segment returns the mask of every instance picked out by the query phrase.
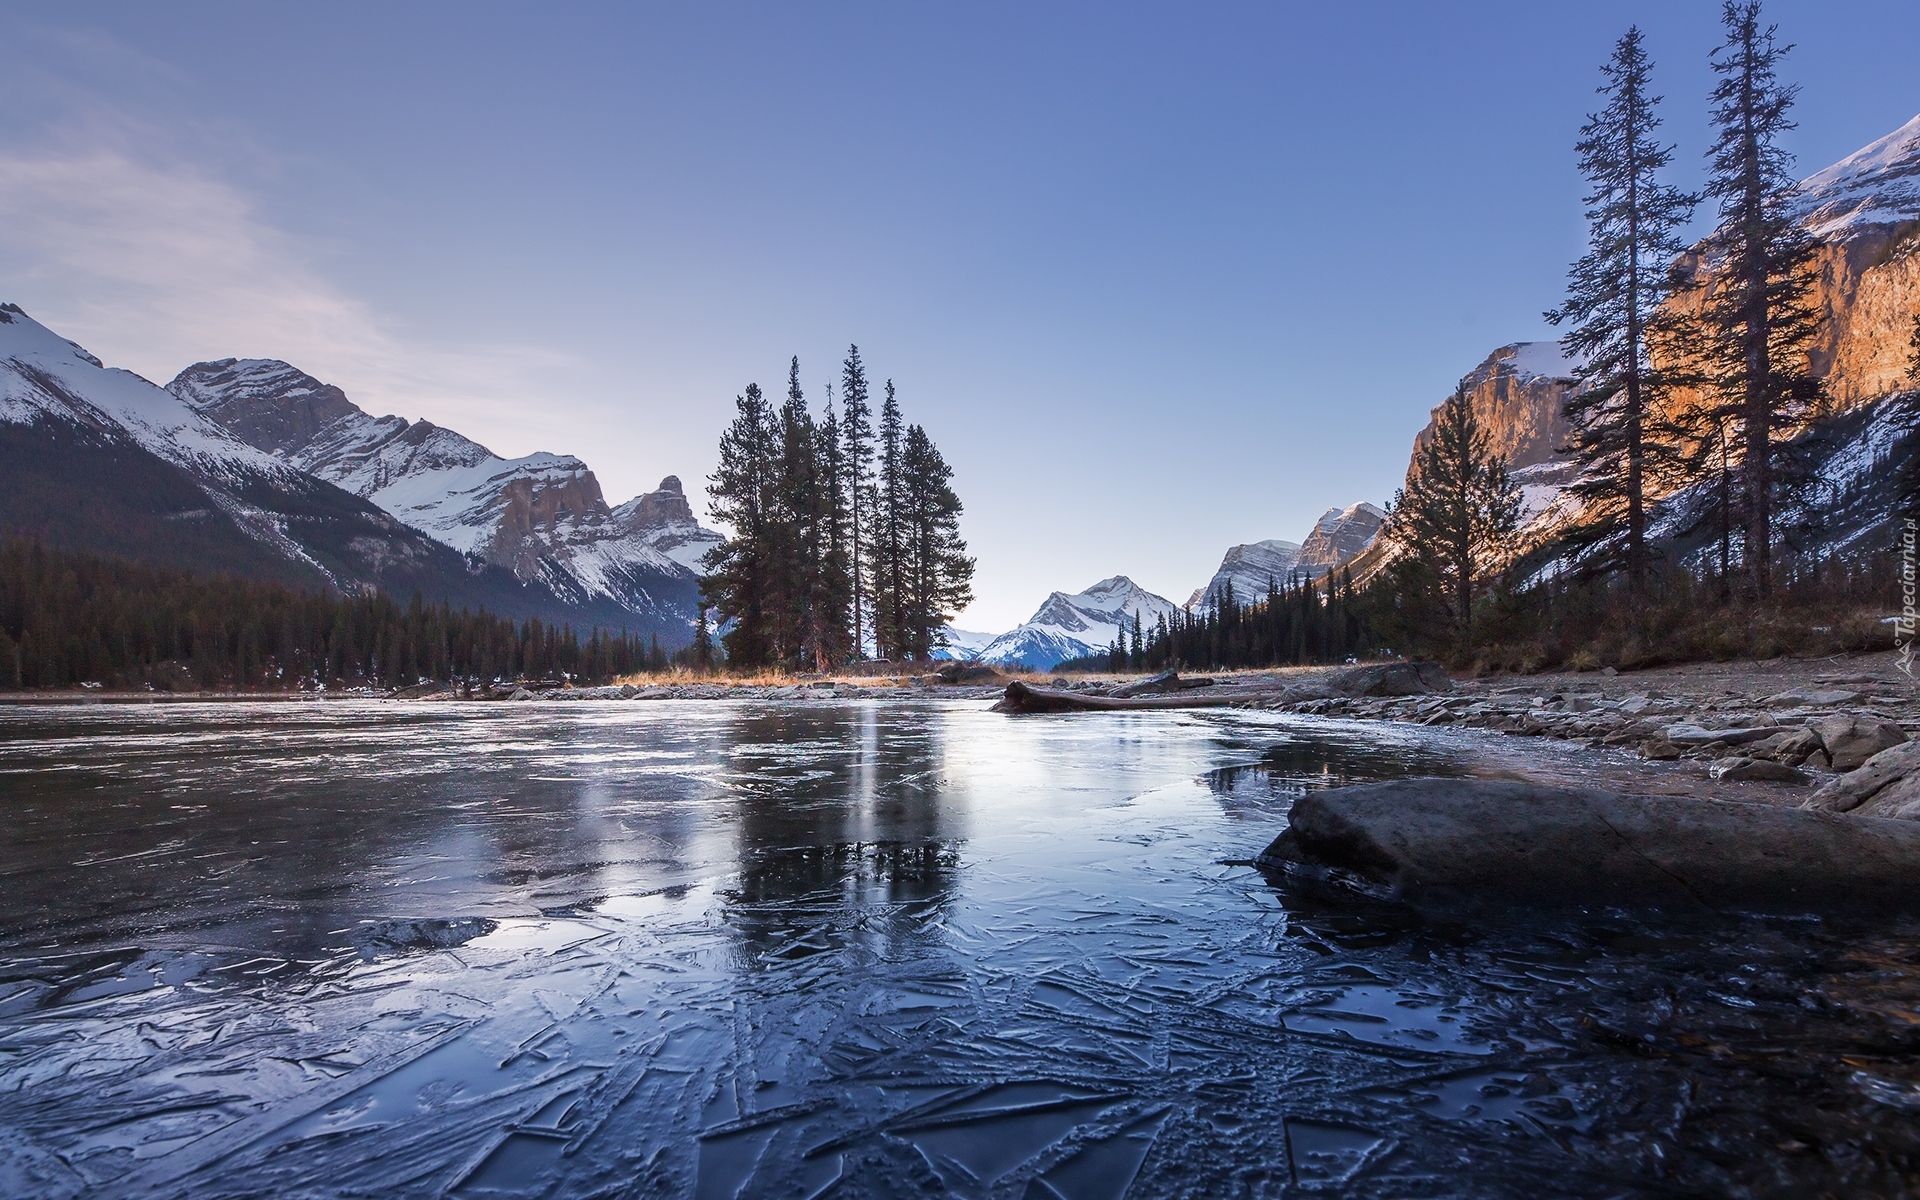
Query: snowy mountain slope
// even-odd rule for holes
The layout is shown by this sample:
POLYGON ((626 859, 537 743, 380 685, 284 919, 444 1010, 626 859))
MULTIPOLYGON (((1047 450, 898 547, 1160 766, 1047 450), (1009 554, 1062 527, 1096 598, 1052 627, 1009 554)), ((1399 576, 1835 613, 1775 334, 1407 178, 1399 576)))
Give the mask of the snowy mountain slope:
POLYGON ((1027 622, 990 642, 978 655, 979 661, 1046 671, 1061 662, 1106 650, 1115 641, 1123 620, 1129 627, 1137 614, 1143 627, 1151 627, 1159 616, 1173 616, 1179 609, 1172 602, 1144 590, 1125 576, 1113 576, 1073 595, 1054 591, 1027 622))
POLYGON ((106 368, 92 355, 30 318, 15 305, 0 306, 0 506, 0 533, 23 533, 54 545, 201 571, 224 571, 303 586, 355 591, 375 586, 403 598, 413 594, 510 615, 674 634, 675 626, 636 620, 629 609, 516 579, 509 571, 465 558, 368 502, 235 436, 176 395, 130 372, 106 368))
POLYGON ((1194 609, 1205 604, 1209 596, 1220 591, 1230 580, 1236 602, 1243 604, 1266 593, 1270 582, 1284 582, 1298 560, 1302 548, 1299 543, 1277 539, 1231 546, 1224 555, 1220 566, 1207 584, 1194 590, 1184 606, 1194 609))
POLYGON ((945 631, 947 645, 937 648, 932 652, 931 657, 938 660, 950 660, 971 661, 977 658, 982 650, 994 641, 998 635, 962 630, 949 627, 945 631))
POLYGON ((283 464, 234 437, 171 394, 130 371, 104 367, 97 357, 38 323, 15 304, 0 305, 0 361, 5 361, 5 379, 0 381, 0 421, 27 426, 46 416, 126 436, 144 449, 195 474, 238 484, 260 477, 290 483, 296 474, 283 464))
POLYGON ((607 599, 639 615, 692 619, 701 558, 720 538, 697 523, 675 477, 667 477, 660 489, 610 509, 588 465, 574 456, 540 453, 507 460, 453 430, 392 416, 373 417, 351 403, 344 393, 278 360, 226 360, 193 364, 169 386, 193 408, 280 460, 365 498, 415 529, 476 560, 508 568, 516 577, 578 600, 607 599))
POLYGON ((1803 223, 1820 238, 1832 239, 1863 225, 1898 225, 1920 219, 1920 114, 1900 128, 1801 182, 1798 212, 1803 223))

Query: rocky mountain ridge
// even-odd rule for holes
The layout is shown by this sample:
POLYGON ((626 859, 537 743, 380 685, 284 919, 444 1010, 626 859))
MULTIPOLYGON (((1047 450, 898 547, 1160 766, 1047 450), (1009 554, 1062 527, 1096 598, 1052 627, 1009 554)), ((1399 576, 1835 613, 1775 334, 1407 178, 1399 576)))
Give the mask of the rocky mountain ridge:
POLYGON ((227 359, 190 365, 168 387, 199 414, 279 461, 361 496, 408 525, 474 560, 508 569, 516 578, 580 600, 607 600, 642 617, 691 622, 701 558, 720 536, 699 526, 675 476, 668 476, 659 489, 610 508, 592 471, 576 456, 540 453, 507 460, 451 429, 390 415, 375 417, 354 406, 345 393, 279 360, 227 359))
MULTIPOLYGON (((647 604, 583 586, 578 574, 560 569, 521 576, 496 561, 463 552, 369 499, 307 470, 265 447, 306 442, 349 415, 345 396, 314 381, 272 405, 255 404, 223 413, 249 436, 242 438, 205 410, 131 372, 105 367, 98 358, 34 320, 16 305, 0 305, 0 479, 0 534, 22 534, 65 548, 346 592, 375 588, 513 616, 658 634, 669 643, 686 640, 695 584, 684 567, 648 578, 647 604)), ((663 562, 690 552, 691 512, 677 495, 637 499, 611 522, 658 518, 645 554, 663 562)))

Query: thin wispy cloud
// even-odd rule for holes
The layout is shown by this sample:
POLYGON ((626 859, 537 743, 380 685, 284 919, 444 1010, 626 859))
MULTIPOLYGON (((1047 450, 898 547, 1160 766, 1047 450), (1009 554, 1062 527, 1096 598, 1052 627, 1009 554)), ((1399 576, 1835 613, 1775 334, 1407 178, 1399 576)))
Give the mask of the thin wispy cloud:
POLYGON ((163 383, 192 360, 234 356, 279 357, 344 388, 365 408, 454 422, 478 436, 514 436, 516 419, 573 364, 568 356, 543 348, 496 343, 473 346, 428 345, 405 337, 371 304, 347 293, 314 267, 315 250, 265 220, 240 187, 184 162, 158 161, 109 144, 95 133, 82 145, 0 148, 0 253, 6 297, 107 360, 163 383))

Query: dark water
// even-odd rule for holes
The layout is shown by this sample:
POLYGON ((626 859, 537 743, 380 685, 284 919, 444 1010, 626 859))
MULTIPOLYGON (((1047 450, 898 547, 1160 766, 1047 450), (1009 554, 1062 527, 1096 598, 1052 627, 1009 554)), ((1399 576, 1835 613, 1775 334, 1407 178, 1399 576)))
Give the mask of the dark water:
POLYGON ((1115 1200, 1122 1196, 1864 1196, 1920 1191, 1920 941, 1912 927, 1748 918, 1682 927, 1611 914, 1499 914, 1438 926, 1287 897, 1243 862, 1274 836, 1301 790, 1356 780, 1488 769, 1473 740, 1265 715, 1168 713, 1005 718, 975 704, 652 704, 0 709, 0 1194, 139 1196, 964 1196, 1115 1200))

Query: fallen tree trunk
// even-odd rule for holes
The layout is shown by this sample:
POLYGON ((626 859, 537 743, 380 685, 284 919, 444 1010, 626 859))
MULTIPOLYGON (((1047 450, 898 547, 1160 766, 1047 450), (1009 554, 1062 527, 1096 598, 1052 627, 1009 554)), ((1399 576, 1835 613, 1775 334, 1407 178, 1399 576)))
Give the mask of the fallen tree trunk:
POLYGON ((1041 713, 1087 711, 1128 711, 1223 707, 1287 699, 1289 694, 1283 689, 1259 691, 1219 689, 1201 694, 1168 693, 1133 696, 1119 696, 1076 693, 1061 690, 1032 688, 1017 680, 1009 683, 1002 699, 994 705, 992 711, 1015 713, 1041 713))
POLYGON ((1920 907, 1920 824, 1711 800, 1640 796, 1503 781, 1421 779, 1312 792, 1294 803, 1288 828, 1256 861, 1285 880, 1425 906, 1528 903, 1546 905, 1614 904, 1700 910, 1841 910, 1874 914, 1920 907))
POLYGON ((1447 691, 1452 684, 1443 667, 1431 662, 1390 662, 1351 667, 1289 683, 1255 687, 1218 685, 1212 680, 1183 680, 1171 671, 1103 695, 1033 688, 1017 680, 1010 682, 993 711, 1013 713, 1040 713, 1233 707, 1296 702, 1335 697, 1402 696, 1447 691), (1205 694, 1186 694, 1191 689, 1205 694))

